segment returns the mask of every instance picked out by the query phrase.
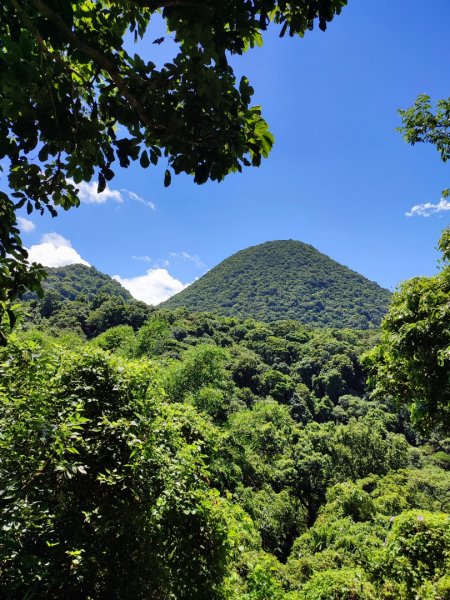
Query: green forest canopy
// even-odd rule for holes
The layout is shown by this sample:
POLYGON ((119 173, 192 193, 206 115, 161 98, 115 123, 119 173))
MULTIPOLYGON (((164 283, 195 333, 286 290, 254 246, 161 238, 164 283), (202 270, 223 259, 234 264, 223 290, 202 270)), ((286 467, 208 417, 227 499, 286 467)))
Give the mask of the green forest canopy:
POLYGON ((382 323, 380 344, 364 359, 376 392, 382 396, 390 395, 399 405, 406 404, 411 406, 414 424, 424 432, 439 425, 446 434, 450 433, 450 242, 450 230, 448 226, 443 232, 439 242, 439 248, 442 254, 440 273, 431 277, 417 277, 403 283, 393 297, 388 314, 382 323))
POLYGON ((185 309, 148 309, 133 326, 125 309, 134 303, 106 294, 99 305, 85 296, 63 302, 49 315, 41 314, 46 298, 28 303, 35 324, 24 321, 22 332, 14 334, 0 356, 1 502, 0 592, 5 599, 28 596, 113 598, 281 600, 397 598, 407 600, 446 597, 450 590, 449 572, 450 446, 437 427, 423 437, 413 430, 407 410, 399 410, 388 395, 369 396, 360 357, 378 340, 377 331, 317 329, 287 320, 265 323, 205 313, 191 314, 185 309), (66 313, 84 308, 84 316, 71 322, 66 313), (110 328, 111 315, 121 315, 121 323, 110 328))
MULTIPOLYGON (((214 320, 184 315, 183 322, 209 343, 186 345, 179 358, 168 360, 173 338, 153 319, 139 333, 138 354, 146 351, 164 362, 117 358, 88 346, 70 351, 34 333, 9 345, 7 363, 2 362, 2 382, 8 381, 9 394, 2 393, 2 448, 6 461, 2 463, 2 480, 7 485, 7 497, 1 511, 7 534, 3 537, 0 581, 5 597, 30 593, 52 597, 98 597, 211 598, 305 598, 323 586, 323 597, 350 587, 354 598, 374 598, 375 589, 394 590, 398 598, 407 598, 424 586, 434 591, 445 585, 446 519, 439 511, 448 509, 448 458, 441 445, 419 447, 408 425, 385 405, 364 401, 351 378, 351 333, 340 342, 330 334, 310 337, 292 323, 290 336, 306 340, 291 344, 304 352, 300 373, 312 374, 310 388, 293 375, 299 366, 282 373, 279 353, 262 344, 224 348, 213 343, 214 320), (333 395, 339 384, 337 358, 351 394, 333 395), (397 544, 405 537, 418 548, 414 556, 397 544), (434 552, 430 568, 418 567, 423 552, 434 552), (399 575, 396 556, 409 561, 399 575), (270 366, 251 346, 264 352, 270 366), (137 556, 130 571, 129 555, 137 556), (422 539, 436 540, 424 548, 422 539), (327 387, 333 399, 322 395, 327 387)), ((240 324, 229 319, 215 320, 222 344, 240 324)), ((95 345, 110 343, 116 333, 109 329, 95 345)), ((256 322, 246 335, 265 339, 256 322)), ((124 336, 116 348, 122 354, 129 343, 124 336)), ((157 319, 170 319, 169 312, 157 319)))
MULTIPOLYGON (((121 284, 111 277, 99 271, 93 267, 89 267, 82 264, 72 264, 62 267, 48 268, 46 278, 43 284, 44 296, 50 291, 54 292, 61 300, 76 300, 80 295, 84 296, 87 300, 99 302, 103 295, 112 296, 118 296, 126 300, 132 300, 132 295, 121 284)), ((36 294, 29 293, 24 295, 23 300, 29 300, 32 298, 36 298, 36 294)))

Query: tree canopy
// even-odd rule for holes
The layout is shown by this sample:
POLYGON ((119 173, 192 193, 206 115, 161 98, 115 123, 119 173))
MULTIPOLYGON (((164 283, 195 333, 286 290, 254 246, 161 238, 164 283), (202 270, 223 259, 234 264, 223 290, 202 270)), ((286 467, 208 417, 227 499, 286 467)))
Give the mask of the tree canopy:
MULTIPOLYGON (((281 27, 280 34, 302 35, 317 22, 322 31, 345 4, 347 0, 256 0, 252 1, 150 0, 83 1, 74 3, 69 0, 9 0, 0 5, 0 158, 5 166, 10 194, 0 191, 0 308, 3 314, 10 303, 27 287, 38 287, 44 275, 42 270, 28 264, 16 220, 16 211, 22 207, 55 215, 59 208, 68 209, 79 204, 76 184, 97 177, 99 193, 113 177, 117 164, 127 168, 132 161, 139 161, 143 169, 162 161, 166 167, 164 185, 170 185, 171 173, 189 173, 199 185, 209 180, 221 181, 229 172, 241 171, 243 166, 258 166, 271 149, 273 138, 258 106, 251 105, 253 90, 247 78, 236 79, 228 58, 262 43, 261 33, 273 22, 281 27), (177 55, 161 67, 126 49, 124 35, 130 31, 136 41, 146 36, 148 26, 158 13, 176 40, 177 55)), ((153 41, 160 44, 164 37, 153 41)))
MULTIPOLYGON (((130 304, 112 295, 99 306, 85 292, 80 298, 62 300, 51 315, 18 326, 0 355, 0 596, 6 600, 37 597, 60 598, 187 600, 348 600, 449 598, 450 553, 450 441, 434 430, 426 439, 412 432, 406 411, 396 409, 388 397, 368 398, 359 354, 372 345, 377 332, 313 329, 294 321, 260 322, 180 310, 153 309, 143 326, 123 323, 109 328, 107 319, 98 319, 98 310, 115 299, 130 304), (70 305, 79 313, 86 335, 68 319, 70 305), (94 320, 103 332, 92 338, 94 320)), ((38 312, 47 307, 46 297, 28 302, 38 312)))
POLYGON ((403 283, 398 292, 394 294, 388 314, 382 324, 382 336, 381 343, 367 355, 365 361, 371 372, 375 393, 383 396, 390 395, 400 404, 405 404, 409 406, 415 423, 424 431, 429 431, 432 427, 441 426, 445 432, 450 431, 449 421, 450 413, 450 382, 449 371, 450 349, 450 307, 449 303, 450 289, 450 268, 448 264, 450 249, 450 228, 445 228, 439 243, 442 254, 443 269, 437 275, 430 277, 417 277, 403 283))
MULTIPOLYGON (((438 100, 433 107, 431 99, 428 95, 424 94, 418 96, 413 106, 405 110, 399 110, 404 126, 398 129, 404 135, 404 139, 412 145, 419 143, 428 143, 434 145, 439 153, 443 162, 450 160, 450 98, 438 100)), ((442 198, 450 196, 450 189, 448 188, 442 191, 442 198)))

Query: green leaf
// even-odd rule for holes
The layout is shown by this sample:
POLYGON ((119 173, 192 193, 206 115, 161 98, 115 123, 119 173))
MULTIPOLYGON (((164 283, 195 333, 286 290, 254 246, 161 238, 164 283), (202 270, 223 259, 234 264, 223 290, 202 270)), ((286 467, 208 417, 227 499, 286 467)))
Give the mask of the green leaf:
POLYGON ((156 152, 152 149, 150 149, 150 160, 153 165, 157 165, 158 161, 158 156, 156 152))
POLYGON ((44 144, 40 151, 38 155, 38 157, 41 162, 45 162, 48 158, 48 145, 46 144, 44 144))
POLYGON ((106 180, 103 174, 101 173, 99 173, 98 184, 97 189, 97 193, 99 194, 103 192, 106 188, 106 180))
POLYGON ((150 162, 147 151, 145 150, 144 150, 141 155, 140 158, 140 163, 141 167, 146 168, 148 168, 150 164, 150 162))

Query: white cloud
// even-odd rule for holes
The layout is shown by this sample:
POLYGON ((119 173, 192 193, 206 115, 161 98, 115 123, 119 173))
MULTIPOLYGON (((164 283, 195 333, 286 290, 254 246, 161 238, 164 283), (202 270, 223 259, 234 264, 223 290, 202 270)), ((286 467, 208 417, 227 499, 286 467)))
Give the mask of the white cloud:
POLYGON ((90 266, 88 262, 81 258, 79 254, 72 246, 71 242, 62 236, 56 233, 47 233, 42 236, 40 244, 32 245, 28 250, 29 258, 30 262, 37 262, 49 267, 58 267, 78 263, 90 266))
POLYGON ((154 203, 150 201, 146 200, 139 195, 134 192, 131 191, 124 188, 120 190, 125 193, 130 199, 138 202, 143 204, 152 210, 156 210, 156 207, 154 203))
POLYGON ((428 217, 433 214, 442 212, 450 210, 450 201, 442 198, 437 204, 427 203, 416 205, 411 208, 412 209, 404 214, 408 217, 417 216, 428 217))
POLYGON ((170 252, 169 255, 176 258, 180 258, 184 261, 188 261, 193 263, 194 264, 199 268, 205 268, 206 265, 202 262, 198 255, 191 255, 188 253, 184 251, 183 251, 179 253, 174 252, 170 252))
POLYGON ((52 245, 57 248, 62 247, 72 247, 71 241, 58 234, 53 232, 44 234, 41 238, 41 243, 47 243, 52 245))
POLYGON ((33 231, 36 227, 36 225, 31 221, 25 218, 19 216, 18 218, 17 216, 17 222, 21 231, 25 232, 29 232, 33 231))
POLYGON ((145 275, 139 276, 132 278, 122 278, 116 274, 113 278, 116 280, 132 294, 134 298, 141 300, 149 304, 156 305, 186 288, 188 284, 184 284, 180 281, 172 276, 166 269, 160 268, 154 268, 148 270, 145 275))
POLYGON ((110 200, 114 201, 118 203, 123 203, 124 199, 119 191, 110 189, 107 185, 103 192, 97 194, 97 189, 98 183, 94 181, 92 182, 85 182, 83 181, 77 184, 72 181, 70 182, 74 184, 78 190, 78 197, 82 203, 91 204, 102 204, 110 200))
POLYGON ((126 198, 140 203, 153 210, 157 209, 154 203, 145 199, 135 192, 123 188, 119 190, 112 189, 107 185, 104 191, 100 193, 97 192, 98 183, 96 181, 88 182, 83 181, 77 184, 72 180, 69 181, 79 190, 78 195, 81 202, 87 204, 103 204, 111 200, 112 201, 120 204, 124 203, 126 198))
POLYGON ((135 260, 151 263, 152 261, 151 257, 147 255, 139 256, 134 256, 134 254, 131 258, 135 260))
POLYGON ((146 255, 139 255, 141 256, 132 255, 131 259, 141 261, 148 263, 151 263, 152 269, 163 268, 169 267, 170 265, 170 261, 166 259, 152 259, 150 256, 146 255))

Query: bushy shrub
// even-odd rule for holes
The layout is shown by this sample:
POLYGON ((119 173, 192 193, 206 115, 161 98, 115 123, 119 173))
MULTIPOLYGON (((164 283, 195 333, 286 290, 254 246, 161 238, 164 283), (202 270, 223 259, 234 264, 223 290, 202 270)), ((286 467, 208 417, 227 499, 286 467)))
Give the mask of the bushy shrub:
POLYGON ((312 576, 310 580, 301 590, 298 600, 375 600, 376 596, 374 587, 367 580, 362 570, 356 569, 342 569, 338 570, 333 570, 323 571, 312 576))
POLYGON ((443 513, 433 513, 417 510, 411 510, 404 512, 394 519, 392 528, 386 540, 386 546, 383 557, 383 569, 388 579, 404 582, 410 594, 418 590, 426 580, 435 581, 447 574, 450 568, 450 516, 443 513))

